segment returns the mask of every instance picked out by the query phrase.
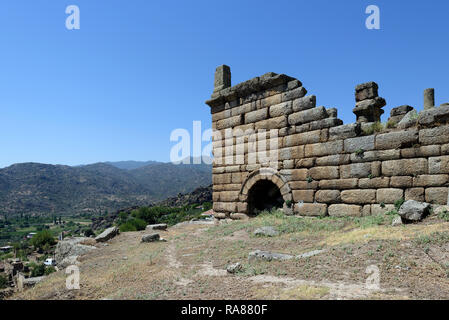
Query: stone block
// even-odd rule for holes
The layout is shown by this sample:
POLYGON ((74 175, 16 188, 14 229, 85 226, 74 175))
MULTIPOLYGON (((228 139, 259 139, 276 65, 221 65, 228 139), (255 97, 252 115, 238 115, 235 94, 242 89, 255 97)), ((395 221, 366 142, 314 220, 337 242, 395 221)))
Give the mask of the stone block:
POLYGON ((399 148, 410 147, 417 143, 419 137, 417 129, 409 129, 411 130, 400 131, 381 134, 376 135, 375 142, 376 149, 383 150, 391 149, 395 149, 399 148))
POLYGON ((372 164, 370 163, 355 163, 347 165, 342 165, 340 166, 341 178, 345 179, 350 178, 364 178, 370 176, 372 173, 372 164))
POLYGON ((219 130, 235 127, 243 124, 243 117, 242 115, 238 115, 238 116, 231 117, 223 119, 224 120, 217 121, 216 125, 216 129, 219 130))
POLYGON ((272 118, 260 121, 255 123, 255 128, 256 130, 260 130, 264 129, 266 130, 279 129, 283 128, 287 126, 287 117, 285 116, 279 116, 281 117, 272 118))
POLYGON ((358 179, 354 178, 350 179, 343 179, 327 180, 323 180, 319 181, 319 185, 320 189, 335 189, 340 190, 357 188, 358 183, 358 179))
POLYGON ((362 216, 362 206, 358 205, 338 204, 334 204, 329 206, 328 211, 329 216, 338 217, 353 216, 358 217, 362 216))
POLYGON ((367 151, 373 150, 375 147, 375 139, 374 135, 369 135, 371 136, 365 136, 361 137, 351 138, 344 140, 344 151, 350 153, 352 153, 360 150, 367 151))
POLYGON ((232 212, 236 212, 237 206, 238 205, 234 202, 214 202, 213 205, 213 210, 216 212, 226 212, 230 213, 232 212))
POLYGON ((351 124, 343 125, 330 128, 329 131, 329 140, 337 140, 351 138, 358 136, 361 132, 361 125, 358 123, 353 123, 351 124))
POLYGON ((376 190, 369 189, 366 189, 362 190, 345 190, 341 192, 341 198, 344 203, 353 204, 372 204, 376 202, 376 190))
POLYGON ((293 190, 292 193, 294 202, 298 202, 313 203, 314 201, 314 195, 315 191, 313 190, 293 190))
POLYGON ((350 155, 348 154, 339 154, 337 155, 332 155, 318 158, 317 157, 315 162, 317 166, 335 166, 342 165, 350 163, 350 155))
POLYGON ((394 210, 395 210, 395 208, 394 204, 383 204, 385 205, 377 204, 372 204, 371 207, 371 215, 385 215, 385 214, 394 210))
POLYGON ((350 155, 351 161, 352 162, 356 163, 361 162, 382 161, 387 160, 392 160, 399 159, 401 155, 401 150, 396 150, 392 149, 394 150, 379 150, 367 151, 359 153, 353 153, 350 155))
POLYGON ((427 174, 428 170, 427 165, 427 159, 421 158, 417 158, 413 159, 408 159, 394 160, 386 161, 382 162, 382 174, 386 176, 404 176, 409 175, 411 176, 421 174, 427 174))
POLYGON ((309 130, 316 130, 320 129, 329 128, 336 126, 339 126, 343 124, 343 121, 337 118, 331 118, 333 117, 329 118, 326 118, 321 120, 310 122, 308 125, 309 130))
POLYGON ((387 189, 378 189, 377 192, 377 203, 393 204, 398 200, 403 199, 404 195, 404 191, 401 189, 385 188, 387 189))
POLYGON ((292 181, 306 181, 309 176, 308 169, 293 169, 295 170, 291 170, 291 177, 292 181))
POLYGON ((372 99, 378 96, 378 85, 374 82, 370 82, 362 84, 361 84, 356 87, 356 94, 355 92, 356 102, 361 101, 369 99, 372 99))
POLYGON ((316 157, 337 154, 343 151, 343 141, 341 140, 336 140, 338 141, 333 141, 331 142, 314 144, 306 145, 305 148, 305 157, 309 158, 310 157, 316 157))
POLYGON ((317 181, 293 181, 289 182, 289 185, 292 190, 306 190, 311 189, 309 190, 314 190, 318 189, 319 185, 319 182, 317 181))
POLYGON ((427 146, 415 147, 399 150, 401 151, 401 156, 404 158, 409 158, 426 157, 439 156, 440 154, 440 146, 438 145, 431 145, 427 146))
POLYGON ((449 156, 442 156, 440 157, 433 157, 429 158, 429 174, 440 174, 449 173, 449 156))
POLYGON ((327 206, 326 204, 310 203, 298 203, 294 205, 294 210, 295 214, 302 216, 326 216, 327 214, 327 206))
POLYGON ((449 175, 445 174, 437 174, 435 175, 420 175, 416 177, 413 178, 413 187, 436 187, 445 186, 448 184, 449 180, 449 175))
POLYGON ((366 189, 370 189, 387 188, 389 187, 390 179, 389 177, 380 177, 376 178, 367 178, 359 179, 359 188, 366 189))
POLYGON ((424 188, 409 188, 405 190, 405 201, 412 200, 422 202, 425 200, 424 195, 424 188))
POLYGON ((305 158, 301 159, 295 160, 295 167, 298 168, 309 168, 314 166, 315 164, 315 159, 317 158, 305 158))
POLYGON ((331 204, 338 203, 341 201, 340 196, 340 191, 336 190, 320 190, 316 192, 315 197, 315 201, 319 203, 324 203, 331 204))
POLYGON ((426 188, 425 191, 425 201, 432 204, 447 205, 448 199, 448 192, 449 188, 447 187, 434 187, 430 188, 426 188))
POLYGON ((284 102, 300 98, 304 97, 307 93, 307 90, 303 87, 298 87, 298 88, 282 93, 282 102, 284 102))
POLYGON ((292 102, 289 101, 289 102, 280 103, 280 104, 269 107, 269 114, 271 118, 273 118, 281 116, 286 116, 292 113, 293 112, 292 107, 292 102))
POLYGON ((309 174, 314 180, 337 179, 340 177, 339 172, 339 167, 337 166, 328 166, 326 167, 314 167, 310 169, 309 170, 309 174))
POLYGON ((293 112, 297 112, 306 110, 317 107, 316 106, 316 96, 312 95, 311 96, 307 96, 293 100, 292 106, 293 112))
POLYGON ((317 107, 310 109, 293 113, 288 116, 288 123, 291 125, 300 125, 302 124, 327 118, 327 113, 325 108, 323 107, 317 107))
POLYGON ((409 176, 392 176, 390 180, 390 186, 394 188, 409 188, 413 186, 413 178, 409 176))
POLYGON ((268 118, 268 108, 264 108, 262 109, 261 109, 246 113, 244 117, 245 119, 245 124, 253 123, 258 122, 264 120, 268 118))
POLYGON ((449 143, 449 125, 444 125, 433 128, 427 129, 421 129, 419 132, 419 141, 421 145, 425 145, 442 144, 449 143))

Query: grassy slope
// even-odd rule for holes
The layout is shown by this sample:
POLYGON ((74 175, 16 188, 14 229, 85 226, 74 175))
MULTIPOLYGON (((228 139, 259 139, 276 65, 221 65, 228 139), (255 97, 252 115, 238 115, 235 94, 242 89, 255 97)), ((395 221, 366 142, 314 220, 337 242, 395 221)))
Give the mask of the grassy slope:
POLYGON ((434 216, 419 224, 390 227, 391 216, 352 218, 309 218, 287 217, 277 214, 269 214, 244 222, 232 222, 216 226, 187 224, 176 226, 160 234, 169 241, 149 244, 139 243, 145 231, 124 233, 112 240, 108 246, 99 245, 98 249, 81 258, 81 290, 68 292, 65 288, 65 275, 63 270, 53 274, 39 285, 13 297, 19 299, 250 299, 429 299, 449 299, 449 223, 434 216), (257 249, 297 255, 317 249, 326 249, 323 253, 309 258, 278 262, 248 262, 248 253, 257 249), (380 290, 369 290, 365 287, 366 267, 376 265, 380 270, 380 290), (282 233, 273 238, 255 237, 252 233, 259 226, 274 226, 282 233), (235 275, 226 274, 226 264, 240 262, 244 265, 242 271, 235 275))

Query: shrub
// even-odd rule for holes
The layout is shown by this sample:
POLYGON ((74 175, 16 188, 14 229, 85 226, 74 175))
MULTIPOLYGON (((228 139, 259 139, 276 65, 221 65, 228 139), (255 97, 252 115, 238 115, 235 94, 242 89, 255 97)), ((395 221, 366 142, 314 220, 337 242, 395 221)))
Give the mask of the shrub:
POLYGON ((394 203, 396 210, 399 210, 402 205, 405 201, 402 197, 401 199, 399 199, 394 203))
POLYGON ((53 236, 49 230, 41 230, 43 231, 39 231, 36 235, 35 234, 31 240, 31 244, 37 249, 43 249, 44 246, 48 244, 50 246, 55 244, 55 240, 53 236))
POLYGON ((7 287, 8 281, 6 277, 7 276, 5 276, 1 274, 0 275, 0 289, 5 289, 7 287))
POLYGON ((44 274, 47 275, 51 274, 52 273, 56 272, 56 270, 54 266, 47 266, 45 269, 44 274))
POLYGON ((366 128, 364 128, 363 133, 366 135, 370 135, 376 132, 381 132, 384 128, 383 124, 379 122, 374 122, 370 127, 366 128))
POLYGON ((147 224, 144 220, 136 218, 135 219, 131 219, 124 223, 120 225, 120 231, 123 232, 138 231, 143 230, 145 229, 147 224))
POLYGON ((36 277, 43 276, 45 273, 45 269, 46 269, 44 264, 41 264, 37 265, 32 268, 31 277, 36 277))
POLYGON ((84 236, 87 237, 94 236, 95 234, 91 228, 87 229, 84 231, 84 236))

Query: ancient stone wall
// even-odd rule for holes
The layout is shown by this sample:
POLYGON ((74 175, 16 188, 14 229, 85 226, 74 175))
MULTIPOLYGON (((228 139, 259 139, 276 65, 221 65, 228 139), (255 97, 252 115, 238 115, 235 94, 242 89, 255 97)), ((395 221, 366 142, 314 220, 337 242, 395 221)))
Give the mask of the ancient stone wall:
POLYGON ((219 66, 215 76, 215 89, 210 100, 206 102, 210 107, 214 129, 213 148, 214 157, 213 174, 213 206, 217 218, 228 218, 241 219, 258 212, 261 201, 278 196, 285 212, 305 216, 338 216, 345 215, 360 216, 382 213, 393 209, 395 201, 402 199, 410 199, 437 204, 448 204, 449 162, 449 104, 434 107, 434 90, 425 90, 425 109, 419 113, 409 106, 401 106, 393 109, 387 125, 382 127, 379 120, 387 101, 378 96, 379 86, 373 82, 363 84, 356 87, 355 123, 345 124, 337 117, 337 109, 316 105, 316 96, 308 94, 300 81, 282 74, 269 73, 231 87, 231 76, 229 66, 219 66))

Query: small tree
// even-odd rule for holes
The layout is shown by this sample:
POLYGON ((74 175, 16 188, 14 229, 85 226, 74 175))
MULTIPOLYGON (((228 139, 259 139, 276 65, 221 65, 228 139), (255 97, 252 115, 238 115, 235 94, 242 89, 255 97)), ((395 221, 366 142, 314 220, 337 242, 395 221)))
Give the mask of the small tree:
POLYGON ((35 249, 42 249, 47 245, 46 249, 47 247, 55 244, 55 240, 53 236, 49 230, 43 230, 34 235, 31 240, 31 244, 33 245, 35 249))

